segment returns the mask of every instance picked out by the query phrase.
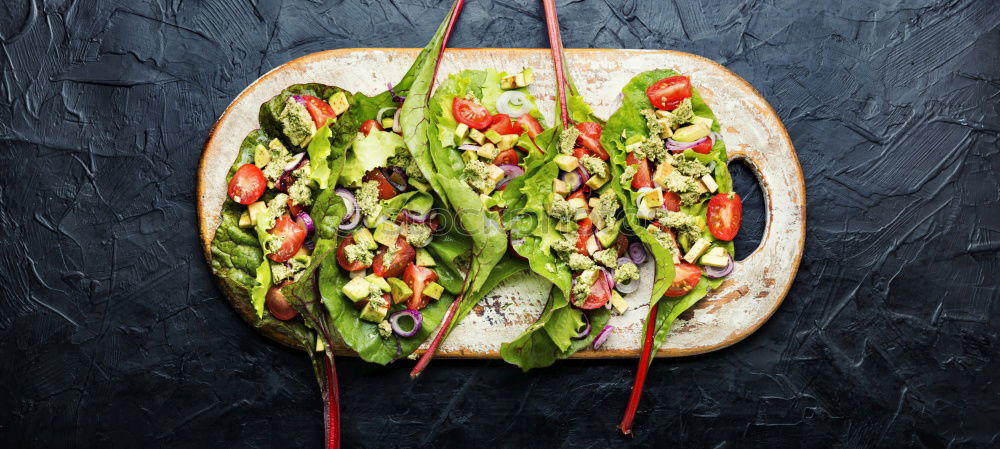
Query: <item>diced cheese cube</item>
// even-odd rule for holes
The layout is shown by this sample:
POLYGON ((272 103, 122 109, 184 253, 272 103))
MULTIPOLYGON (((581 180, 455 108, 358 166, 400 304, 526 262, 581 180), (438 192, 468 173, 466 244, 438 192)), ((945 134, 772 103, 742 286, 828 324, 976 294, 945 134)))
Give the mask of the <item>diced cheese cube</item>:
MULTIPOLYGON (((614 310, 618 315, 622 315, 627 311, 628 307, 628 303, 624 299, 617 291, 613 291, 611 298, 611 303, 614 310)), ((632 282, 637 282, 636 280, 632 282)))
POLYGON ((248 211, 244 211, 240 216, 239 221, 239 228, 249 228, 254 226, 253 222, 252 222, 248 211))
POLYGON ((553 179, 553 191, 558 194, 563 195, 568 195, 570 192, 569 185, 565 182, 559 179, 553 179))
POLYGON ((718 186, 714 179, 711 175, 705 175, 701 178, 701 182, 707 187, 708 191, 713 193, 718 190, 718 186))
POLYGON ((667 162, 662 162, 657 168, 653 176, 653 180, 657 185, 661 187, 665 187, 666 180, 672 171, 673 172, 674 168, 671 164, 667 162))
POLYGON ((493 143, 487 142, 481 145, 477 151, 478 156, 488 160, 494 160, 500 151, 493 143))
POLYGON ((638 206, 637 213, 637 217, 643 219, 648 220, 652 220, 656 218, 656 214, 655 210, 651 209, 644 204, 640 202, 638 206))
POLYGON ((704 238, 700 238, 695 243, 683 257, 684 260, 690 263, 695 263, 709 247, 711 245, 710 241, 704 238))
POLYGON ((600 203, 600 198, 595 196, 589 199, 588 204, 591 208, 596 208, 600 203))
POLYGON ((608 182, 608 178, 603 178, 595 176, 591 176, 589 180, 584 184, 589 187, 593 190, 597 190, 606 183, 608 182))
POLYGON ((576 170, 579 165, 579 159, 571 155, 562 154, 555 156, 554 160, 556 164, 562 171, 569 172, 576 170))

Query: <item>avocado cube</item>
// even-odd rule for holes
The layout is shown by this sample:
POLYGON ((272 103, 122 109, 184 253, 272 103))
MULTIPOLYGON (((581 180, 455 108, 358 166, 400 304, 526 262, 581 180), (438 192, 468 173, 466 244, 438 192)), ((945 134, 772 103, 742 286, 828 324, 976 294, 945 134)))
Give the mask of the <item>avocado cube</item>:
POLYGON ((662 129, 660 135, 661 138, 669 138, 673 135, 673 131, 671 129, 671 120, 666 118, 660 118, 656 120, 662 129))
POLYGON ((560 154, 554 157, 554 160, 557 166, 563 171, 570 172, 576 170, 579 166, 579 159, 571 155, 560 154))
POLYGON ((381 307, 373 304, 372 302, 368 302, 361 311, 360 315, 360 319, 374 323, 378 323, 384 320, 389 310, 388 305, 381 307))
POLYGON ((493 143, 487 142, 481 145, 477 151, 478 156, 488 160, 492 160, 496 158, 500 151, 493 143))
POLYGON ((459 123, 456 127, 454 134, 460 141, 466 137, 469 133, 469 126, 463 123, 459 123))
POLYGON ((371 214, 364 217, 365 226, 371 228, 375 228, 380 222, 384 221, 384 217, 380 216, 383 208, 381 204, 378 204, 373 210, 371 214))
POLYGON ((371 291, 371 285, 365 278, 359 277, 351 280, 342 287, 342 292, 350 299, 355 302, 368 298, 371 291))
POLYGON ((266 203, 263 201, 258 201, 249 205, 247 210, 251 225, 256 225, 257 219, 266 209, 266 203))
POLYGON ((711 175, 707 174, 700 178, 702 184, 704 184, 708 191, 713 193, 718 190, 718 185, 714 179, 711 175))
POLYGON ((585 184, 593 190, 597 190, 606 183, 608 182, 608 178, 604 178, 595 176, 591 176, 591 177, 585 184))
POLYGON ((381 125, 384 130, 387 129, 391 129, 394 125, 394 119, 391 117, 382 118, 381 125))
POLYGON ((501 141, 502 137, 497 131, 490 129, 492 130, 487 130, 484 135, 485 135, 486 139, 487 139, 494 144, 498 143, 501 141))
POLYGON ((462 153, 462 158, 467 165, 470 161, 474 160, 478 160, 478 155, 477 151, 476 151, 469 150, 462 153))
POLYGON ((648 208, 653 209, 661 207, 664 200, 661 189, 653 189, 646 192, 642 197, 642 201, 648 208))
POLYGON ((694 124, 703 126, 706 128, 711 129, 714 124, 714 120, 710 118, 706 117, 698 116, 694 116, 691 121, 694 124))
POLYGON ((431 282, 424 287, 423 294, 427 296, 431 297, 435 299, 440 299, 444 291, 444 287, 435 282, 431 282))
POLYGON ((705 254, 699 261, 701 265, 706 265, 716 267, 726 267, 729 262, 728 254, 723 247, 714 247, 705 254))
POLYGON ((611 304, 614 310, 618 315, 622 315, 627 311, 628 307, 627 303, 617 290, 613 290, 611 298, 611 304))
POLYGON ((654 173, 653 180, 658 186, 665 187, 666 182, 667 178, 674 169, 674 167, 669 162, 664 162, 659 165, 654 173))
POLYGON ((559 179, 553 179, 553 191, 558 194, 563 195, 569 195, 570 191, 569 185, 565 182, 559 179))
POLYGON ((254 163, 257 167, 262 169, 270 162, 271 158, 271 153, 269 149, 262 144, 258 144, 255 148, 254 155, 254 163))
POLYGON ((485 142, 486 136, 481 132, 475 129, 470 129, 468 137, 474 141, 481 146, 485 142))
POLYGON ((427 250, 423 248, 416 248, 415 265, 420 266, 427 267, 436 266, 435 260, 427 250))
POLYGON ((329 98, 328 102, 335 113, 335 114, 339 116, 349 109, 349 103, 344 92, 338 92, 329 98))
POLYGON ((708 248, 712 244, 709 240, 705 238, 699 238, 695 243, 683 257, 684 260, 690 263, 695 263, 708 248))
POLYGON ((656 218, 656 211, 648 207, 641 201, 638 205, 636 216, 641 219, 652 220, 656 218))
POLYGON ((387 246, 392 247, 396 242, 401 233, 401 227, 394 223, 389 221, 384 221, 377 226, 373 237, 375 241, 387 246))
POLYGON ((362 278, 366 277, 367 273, 367 269, 360 269, 362 270, 350 271, 349 274, 350 279, 362 278))
POLYGON ((561 232, 575 232, 577 229, 577 224, 571 221, 559 221, 554 227, 556 231, 561 232))
POLYGON ((240 216, 239 221, 239 228, 249 228, 254 226, 252 222, 248 211, 244 211, 240 216))
POLYGON ((602 247, 609 248, 617 239, 619 233, 621 222, 619 219, 615 223, 600 230, 595 234, 602 247))
POLYGON ((388 282, 391 288, 391 295, 394 304, 399 304, 405 302, 412 296, 413 292, 411 288, 403 281, 397 278, 389 278, 388 282))
POLYGON ((533 71, 531 67, 527 67, 522 70, 524 84, 518 87, 526 87, 534 82, 534 78, 533 71))
POLYGON ((677 141, 682 142, 693 142, 707 136, 710 132, 709 128, 700 124, 694 124, 682 127, 674 131, 672 138, 677 141))
POLYGON ((593 285, 600 273, 597 269, 593 268, 585 270, 581 273, 577 279, 578 284, 582 281, 583 285, 593 285))
POLYGON ((582 197, 578 197, 567 200, 567 203, 570 209, 575 210, 573 211, 583 209, 586 213, 586 202, 582 197))
POLYGON ((384 292, 390 292, 390 286, 388 282, 384 278, 377 276, 373 273, 365 277, 365 280, 369 282, 370 284, 378 287, 384 292))
POLYGON ((501 79, 501 88, 506 90, 518 88, 526 87, 532 83, 534 79, 533 73, 531 68, 524 68, 521 73, 509 75, 501 79))
POLYGON ((374 250, 378 248, 378 246, 371 233, 367 228, 361 227, 353 232, 352 236, 355 244, 363 245, 361 246, 370 250, 374 250))
POLYGON ((504 151, 510 149, 512 149, 518 140, 519 136, 516 134, 506 134, 501 136, 501 140, 497 145, 500 151, 504 151))

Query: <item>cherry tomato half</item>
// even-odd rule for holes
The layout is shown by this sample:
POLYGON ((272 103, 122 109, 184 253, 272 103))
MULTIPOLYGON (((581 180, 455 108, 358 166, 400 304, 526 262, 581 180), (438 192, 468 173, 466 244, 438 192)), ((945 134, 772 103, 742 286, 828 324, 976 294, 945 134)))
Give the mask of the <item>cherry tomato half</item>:
POLYGON ((228 195, 234 201, 240 204, 248 205, 258 200, 264 192, 266 188, 266 180, 261 170, 253 164, 243 164, 236 172, 231 179, 228 186, 228 195))
POLYGON ((350 262, 348 260, 345 253, 345 248, 350 245, 354 244, 353 236, 349 235, 343 239, 338 246, 336 256, 338 263, 345 271, 356 271, 368 268, 369 266, 360 261, 350 262))
POLYGON ((486 107, 466 98, 458 97, 453 98, 452 111, 453 115, 457 121, 477 130, 481 130, 487 127, 491 124, 491 116, 486 107))
POLYGON ((374 130, 381 131, 383 130, 382 126, 378 122, 374 120, 365 120, 362 124, 358 130, 366 136, 367 136, 374 130))
POLYGON ((652 182, 649 163, 647 159, 639 160, 635 157, 634 153, 628 152, 626 158, 626 164, 632 166, 636 166, 637 170, 631 181, 631 187, 636 190, 643 188, 649 188, 654 187, 652 182))
POLYGON ((713 142, 711 138, 707 138, 702 142, 690 148, 694 152, 702 154, 708 154, 712 151, 713 142))
POLYGON ((287 261, 293 257, 303 245, 307 233, 305 228, 298 224, 287 215, 283 215, 276 220, 276 224, 269 232, 273 235, 283 240, 279 248, 268 256, 272 261, 281 263, 287 261))
POLYGON ((363 179, 365 182, 374 180, 374 181, 378 182, 378 192, 379 190, 378 199, 383 200, 393 198, 397 193, 395 189, 379 169, 372 169, 365 175, 363 179))
POLYGON ((586 247, 587 240, 594 234, 592 220, 588 217, 578 222, 578 240, 576 244, 579 253, 589 256, 590 255, 586 247))
POLYGON ((430 283, 437 280, 437 274, 431 269, 410 263, 406 268, 403 277, 403 281, 409 286, 412 291, 412 295, 407 302, 407 309, 419 310, 427 306, 433 298, 423 295, 424 288, 430 283))
POLYGON ((670 211, 674 212, 678 212, 680 209, 681 201, 680 196, 676 192, 664 191, 663 194, 664 201, 662 207, 670 211))
POLYGON ((706 217, 709 229, 712 235, 719 239, 728 241, 733 239, 737 234, 740 228, 742 216, 742 206, 740 196, 734 193, 719 193, 712 198, 709 202, 706 217))
POLYGON ((304 95, 300 97, 306 102, 306 107, 310 114, 317 128, 319 128, 325 125, 328 119, 336 120, 337 116, 330 104, 323 100, 313 96, 304 95))
POLYGON ((611 297, 611 287, 607 279, 603 274, 599 274, 597 279, 591 287, 590 294, 579 308, 587 310, 593 310, 605 306, 611 297))
POLYGON ((522 127, 523 132, 527 132, 529 136, 533 139, 538 135, 544 131, 540 123, 532 116, 528 114, 524 114, 516 120, 516 123, 522 127))
POLYGON ((513 165, 517 165, 519 162, 519 157, 516 150, 511 149, 500 152, 493 162, 494 165, 502 165, 506 164, 513 165))
POLYGON ((492 116, 491 122, 488 128, 489 130, 493 130, 502 135, 506 135, 515 134, 519 135, 523 132, 522 128, 515 126, 508 115, 504 114, 496 114, 492 116))
POLYGON ((649 100, 655 108, 663 110, 674 110, 682 103, 684 99, 691 97, 690 79, 685 76, 672 76, 658 81, 645 90, 649 100))
POLYGON ((602 130, 601 124, 591 122, 584 122, 576 124, 576 128, 580 131, 580 135, 577 140, 576 144, 585 148, 590 155, 597 157, 603 160, 608 160, 609 156, 600 143, 600 137, 602 130))
POLYGON ((276 318, 282 321, 286 321, 294 318, 299 314, 289 303, 280 290, 282 286, 272 286, 265 295, 265 304, 267 307, 269 312, 276 318))
POLYGON ((675 274, 674 279, 671 285, 664 294, 664 296, 673 297, 682 296, 695 288, 700 281, 701 275, 701 268, 696 265, 685 262, 682 262, 674 265, 675 274))
POLYGON ((383 263, 383 258, 388 249, 384 246, 379 249, 373 261, 372 268, 375 275, 383 278, 396 277, 400 276, 404 271, 407 265, 414 261, 416 252, 413 247, 406 241, 405 237, 401 236, 397 238, 396 245, 399 249, 387 267, 383 263))

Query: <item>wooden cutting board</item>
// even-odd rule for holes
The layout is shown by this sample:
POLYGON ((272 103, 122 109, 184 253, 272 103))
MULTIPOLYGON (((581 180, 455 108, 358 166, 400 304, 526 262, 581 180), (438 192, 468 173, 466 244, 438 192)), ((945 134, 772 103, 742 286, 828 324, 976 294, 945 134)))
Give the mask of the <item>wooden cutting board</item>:
MULTIPOLYGON (((764 195, 766 226, 759 248, 736 266, 729 279, 677 320, 658 356, 680 356, 704 353, 732 345, 755 331, 774 313, 791 287, 802 255, 805 233, 806 193, 801 168, 789 136, 772 107, 746 81, 719 64, 696 55, 664 50, 566 49, 566 61, 577 87, 598 116, 607 118, 620 103, 620 90, 636 73, 659 68, 671 68, 688 76, 719 120, 731 160, 743 159, 756 175, 764 195)), ((395 83, 413 62, 419 49, 340 49, 311 54, 289 62, 265 74, 244 90, 227 108, 213 128, 204 147, 198 171, 198 208, 201 239, 206 258, 210 258, 210 245, 219 221, 219 212, 226 195, 226 174, 246 133, 258 127, 258 106, 290 84, 313 82, 328 84, 371 95, 385 90, 387 83, 395 83)), ((484 298, 440 347, 438 356, 462 358, 499 358, 500 343, 511 341, 536 319, 546 302, 549 286, 538 276, 528 274, 512 277, 484 298)), ((513 73, 532 66, 537 80, 530 88, 549 124, 554 123, 554 77, 549 49, 447 49, 439 71, 439 80, 460 70, 492 68, 513 73)), ((653 264, 645 264, 640 289, 625 298, 631 307, 625 315, 612 317, 609 323, 617 328, 601 349, 578 352, 576 358, 638 357, 641 346, 642 320, 647 316, 653 264)), ((247 307, 235 307, 249 321, 247 307)), ((343 347, 335 352, 348 355, 352 353, 343 347)))

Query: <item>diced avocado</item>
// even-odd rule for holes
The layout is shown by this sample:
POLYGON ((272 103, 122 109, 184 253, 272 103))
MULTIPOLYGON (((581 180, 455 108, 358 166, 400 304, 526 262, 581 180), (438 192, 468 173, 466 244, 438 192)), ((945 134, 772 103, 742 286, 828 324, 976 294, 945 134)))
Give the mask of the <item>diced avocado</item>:
POLYGON ((569 195, 570 191, 569 185, 565 182, 559 179, 553 179, 553 191, 558 194, 563 195, 569 195))
POLYGON ((403 281, 397 278, 389 278, 388 283, 391 288, 391 295, 394 304, 399 304, 405 302, 412 296, 413 292, 411 288, 403 281))
POLYGON ((502 137, 497 131, 491 129, 486 131, 484 135, 485 135, 486 139, 495 144, 501 141, 502 137))
POLYGON ((478 156, 491 161, 496 158, 500 151, 493 143, 487 142, 481 145, 477 151, 478 156))
POLYGON ((714 247, 701 257, 699 264, 717 267, 726 267, 730 261, 727 253, 723 247, 714 247))
POLYGON ((254 164, 259 168, 263 169, 271 160, 271 151, 267 147, 262 144, 258 144, 255 148, 254 155, 254 164))
POLYGON ((667 118, 658 118, 657 122, 661 127, 660 137, 666 139, 664 138, 669 138, 673 135, 673 131, 671 129, 671 120, 667 118))
POLYGON ((718 185, 714 179, 711 175, 707 174, 700 178, 701 182, 704 184, 708 191, 713 193, 718 190, 718 185))
POLYGON ((563 171, 569 172, 573 171, 577 169, 579 165, 579 159, 571 155, 560 154, 554 157, 554 160, 557 166, 563 171))
POLYGON ((315 346, 317 354, 318 353, 323 353, 325 350, 325 344, 319 334, 317 334, 316 342, 315 346))
POLYGON ((469 133, 470 129, 467 125, 463 123, 459 123, 455 129, 454 134, 460 141, 464 139, 469 133))
POLYGON ((401 232, 400 226, 390 221, 384 221, 377 226, 373 237, 375 241, 389 247, 394 246, 401 232))
POLYGON ((684 260, 690 263, 693 263, 699 259, 703 253, 707 250, 711 243, 708 239, 704 238, 699 238, 683 257, 684 260))
POLYGON ((501 136, 501 141, 497 145, 499 150, 504 151, 513 148, 517 141, 519 137, 517 134, 506 134, 501 136))
POLYGON ((365 280, 371 284, 380 288, 384 292, 390 291, 390 286, 388 282, 384 278, 377 276, 373 273, 365 277, 365 280))
POLYGON ((328 102, 333 110, 338 116, 342 114, 349 109, 349 103, 344 92, 338 92, 329 98, 328 102))
POLYGON ((577 227, 576 223, 569 221, 558 221, 554 227, 556 231, 561 232, 572 232, 576 231, 577 227))
POLYGON ((481 146, 485 142, 486 136, 481 132, 475 129, 470 129, 468 137, 474 141, 481 146))
POLYGON ((415 265, 420 266, 427 267, 436 266, 435 260, 427 250, 423 248, 416 248, 415 265))
POLYGON ((264 213, 266 209, 266 203, 263 201, 258 201, 249 205, 247 210, 251 224, 256 225, 257 221, 257 217, 264 213))
POLYGON ((254 226, 253 222, 252 222, 248 211, 244 211, 240 216, 239 221, 239 227, 244 228, 249 228, 254 226))
POLYGON ((602 247, 607 248, 611 247, 617 239, 622 221, 618 220, 615 223, 600 230, 595 234, 602 247))
POLYGON ((361 227, 353 232, 352 236, 355 244, 358 244, 370 250, 375 250, 378 246, 371 233, 367 228, 361 227))
POLYGON ((359 277, 351 280, 342 287, 342 292, 350 299, 355 302, 368 298, 371 291, 371 285, 365 278, 359 277))
POLYGON ((381 204, 377 204, 372 213, 364 217, 364 222, 366 227, 373 228, 377 226, 380 222, 384 221, 384 217, 381 215, 383 207, 381 204))
POLYGON ((310 251, 303 245, 293 256, 291 260, 295 262, 304 266, 307 265, 311 257, 310 255, 310 251))
POLYGON ((647 220, 652 220, 656 218, 656 211, 647 207, 644 203, 640 202, 638 205, 636 217, 647 220))
POLYGON ((391 129, 394 125, 394 119, 391 117, 387 117, 382 119, 381 124, 382 128, 385 129, 391 129))
POLYGON ((694 116, 691 121, 693 124, 700 125, 704 126, 706 128, 711 129, 714 123, 713 119, 706 117, 698 116, 694 116))
POLYGON ((707 136, 710 132, 709 128, 700 124, 694 124, 685 126, 678 129, 674 132, 672 138, 677 141, 682 142, 693 142, 707 136))
POLYGON ((664 162, 659 165, 654 173, 653 180, 658 186, 665 187, 666 181, 671 172, 675 169, 669 162, 664 162))
POLYGON ((382 307, 375 306, 371 301, 365 305, 360 314, 361 319, 374 323, 378 323, 384 320, 389 310, 388 306, 382 307))
POLYGON ((644 194, 642 198, 642 202, 650 209, 655 209, 661 207, 664 200, 661 189, 653 189, 648 191, 644 194))
POLYGON ((593 190, 597 190, 607 182, 609 178, 604 178, 596 176, 591 176, 589 180, 584 184, 589 187, 593 190))
POLYGON ((628 303, 624 299, 619 293, 619 292, 613 289, 611 299, 611 304, 614 309, 618 315, 623 315, 628 308, 628 303))
POLYGON ((478 155, 477 151, 467 150, 462 153, 462 158, 467 165, 470 161, 474 160, 478 160, 478 155))
POLYGON ((435 299, 440 299, 444 291, 444 287, 435 282, 431 282, 424 287, 423 294, 424 295, 431 297, 435 299))
POLYGON ((601 275, 597 269, 589 269, 582 272, 577 279, 577 283, 581 283, 584 285, 593 285, 597 278, 597 277, 601 275))
POLYGON ((360 269, 362 270, 350 271, 349 274, 350 279, 362 278, 366 277, 367 273, 367 269, 360 269))
POLYGON ((509 75, 501 79, 501 88, 506 90, 525 87, 531 84, 534 80, 533 72, 531 68, 524 68, 522 72, 518 74, 509 75))
POLYGON ((574 212, 573 220, 578 221, 582 220, 588 216, 587 211, 586 209, 576 209, 574 212))

